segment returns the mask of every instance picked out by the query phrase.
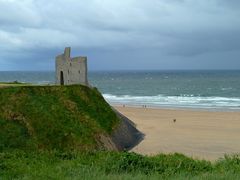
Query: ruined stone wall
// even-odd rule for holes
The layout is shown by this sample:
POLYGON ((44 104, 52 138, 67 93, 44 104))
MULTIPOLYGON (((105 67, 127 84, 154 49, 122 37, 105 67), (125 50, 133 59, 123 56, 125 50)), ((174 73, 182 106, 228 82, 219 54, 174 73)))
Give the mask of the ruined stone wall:
POLYGON ((71 58, 70 55, 70 48, 66 48, 64 54, 60 55, 56 57, 56 84, 60 85, 61 83, 61 81, 63 81, 63 85, 80 84, 84 85, 88 85, 87 70, 88 70, 87 65, 87 57, 79 57, 71 58))

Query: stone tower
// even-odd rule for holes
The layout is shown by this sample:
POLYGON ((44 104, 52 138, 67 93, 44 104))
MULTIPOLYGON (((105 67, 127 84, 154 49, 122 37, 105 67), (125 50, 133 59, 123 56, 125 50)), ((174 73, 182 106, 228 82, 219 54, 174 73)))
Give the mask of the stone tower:
POLYGON ((56 58, 56 83, 58 85, 63 85, 80 84, 88 86, 88 81, 87 74, 88 76, 87 67, 87 57, 77 57, 71 58, 70 56, 71 52, 71 48, 70 47, 66 47, 68 48, 65 48, 64 54, 58 55, 56 58))

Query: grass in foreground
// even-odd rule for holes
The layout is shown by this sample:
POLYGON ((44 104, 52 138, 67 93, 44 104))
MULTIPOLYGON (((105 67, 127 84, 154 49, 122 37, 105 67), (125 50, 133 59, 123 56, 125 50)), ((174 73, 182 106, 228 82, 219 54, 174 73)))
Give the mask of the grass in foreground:
POLYGON ((121 152, 123 153, 111 152, 90 152, 86 153, 72 152, 71 153, 54 151, 50 152, 30 152, 16 151, 12 152, 4 152, 0 153, 0 179, 240 179, 240 156, 227 157, 213 164, 211 162, 200 160, 194 160, 185 156, 180 154, 166 155, 160 155, 152 157, 143 156, 133 153, 121 152))

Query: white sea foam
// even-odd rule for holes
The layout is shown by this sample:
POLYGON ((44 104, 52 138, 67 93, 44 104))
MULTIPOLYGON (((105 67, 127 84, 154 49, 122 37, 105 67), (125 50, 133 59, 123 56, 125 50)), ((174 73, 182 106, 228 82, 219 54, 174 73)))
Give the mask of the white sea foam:
POLYGON ((118 96, 110 94, 103 94, 104 98, 111 104, 119 104, 140 105, 144 105, 155 106, 164 107, 162 106, 171 107, 176 107, 197 108, 207 108, 226 109, 231 109, 240 110, 240 98, 217 97, 204 97, 184 96, 185 95, 179 96, 166 96, 162 95, 152 96, 136 96, 124 95, 118 96))

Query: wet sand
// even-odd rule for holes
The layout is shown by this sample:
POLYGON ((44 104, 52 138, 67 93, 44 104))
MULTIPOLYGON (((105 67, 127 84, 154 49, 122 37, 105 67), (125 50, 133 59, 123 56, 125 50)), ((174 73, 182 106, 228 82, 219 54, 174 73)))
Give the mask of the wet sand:
POLYGON ((214 112, 198 110, 177 110, 157 109, 126 107, 114 107, 120 112, 135 123, 140 131, 146 135, 142 142, 131 150, 135 152, 147 155, 154 155, 160 153, 172 153, 177 152, 199 159, 215 160, 222 157, 226 154, 240 153, 240 112, 214 112))

